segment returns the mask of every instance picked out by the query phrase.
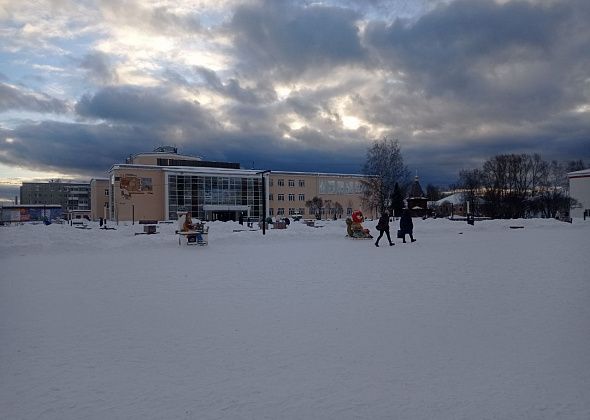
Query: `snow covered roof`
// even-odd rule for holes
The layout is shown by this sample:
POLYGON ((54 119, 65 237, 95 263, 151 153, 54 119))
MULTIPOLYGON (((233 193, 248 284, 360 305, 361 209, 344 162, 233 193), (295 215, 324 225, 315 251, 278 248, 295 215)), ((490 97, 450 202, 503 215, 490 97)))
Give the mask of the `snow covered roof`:
POLYGON ((355 174, 337 173, 315 172, 311 172, 289 171, 274 171, 273 169, 272 174, 285 175, 305 175, 328 176, 334 176, 353 177, 366 178, 371 177, 371 175, 355 174))
POLYGON ((446 197, 439 200, 434 203, 437 205, 441 205, 446 202, 447 203, 455 205, 462 204, 465 202, 464 195, 462 192, 459 192, 446 197))
POLYGON ((568 173, 568 177, 571 178, 580 178, 589 177, 590 175, 590 169, 583 169, 585 170, 576 171, 568 173))

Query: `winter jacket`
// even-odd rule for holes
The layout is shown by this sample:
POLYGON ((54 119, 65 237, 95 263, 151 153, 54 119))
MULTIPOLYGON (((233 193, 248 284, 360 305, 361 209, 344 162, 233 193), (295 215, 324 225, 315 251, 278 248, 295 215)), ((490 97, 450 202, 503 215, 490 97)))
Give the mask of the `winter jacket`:
POLYGON ((400 219, 400 230, 405 233, 409 233, 412 232, 413 228, 413 222, 411 216, 408 214, 403 214, 400 219))
POLYGON ((379 219, 377 226, 376 225, 377 230, 382 231, 388 231, 389 229, 389 216, 387 215, 382 215, 379 219))

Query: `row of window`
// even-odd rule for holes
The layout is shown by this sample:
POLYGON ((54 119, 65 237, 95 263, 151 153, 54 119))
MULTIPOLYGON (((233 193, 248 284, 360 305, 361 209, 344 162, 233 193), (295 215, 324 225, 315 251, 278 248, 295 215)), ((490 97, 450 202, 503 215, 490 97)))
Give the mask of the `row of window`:
MULTIPOLYGON (((305 208, 288 208, 288 214, 291 215, 299 214, 301 215, 305 215, 305 208)), ((277 208, 276 216, 280 216, 285 215, 285 208, 277 208)), ((274 208, 269 208, 268 210, 269 216, 274 216, 274 208)), ((352 208, 347 208, 346 214, 349 216, 352 214, 352 208)), ((335 209, 330 209, 328 213, 332 215, 335 213, 335 209)), ((321 208, 321 214, 323 215, 326 213, 324 208, 321 208)), ((313 215, 313 212, 309 212, 310 215, 313 215)))
POLYGON ((260 179, 235 177, 221 178, 211 176, 191 175, 168 175, 168 188, 169 219, 176 219, 178 211, 190 211, 194 218, 205 220, 212 214, 205 213, 204 205, 239 206, 250 206, 250 216, 257 217, 262 213, 261 197, 262 191, 260 179))
MULTIPOLYGON (((277 201, 285 201, 285 195, 283 194, 277 194, 277 201)), ((295 201, 295 194, 288 194, 288 201, 295 201)), ((305 201, 305 194, 298 194, 298 200, 301 201, 305 201)), ((269 194, 269 200, 273 202, 274 198, 273 194, 269 194)))
MULTIPOLYGON (((299 209, 293 208, 289 208, 288 210, 288 214, 291 215, 299 214, 304 215, 305 213, 305 208, 297 208, 299 209)), ((285 214, 285 208, 277 208, 276 216, 284 216, 285 214)), ((269 212, 269 216, 274 216, 274 209, 269 207, 268 212, 269 212)))
MULTIPOLYGON (((278 179, 277 182, 277 186, 281 186, 281 187, 285 185, 285 180, 283 179, 278 179)), ((298 182, 298 186, 301 187, 305 187, 305 180, 297 180, 298 182)), ((288 186, 291 187, 295 187, 295 180, 288 180, 288 186)), ((273 179, 270 179, 269 182, 269 186, 273 187, 273 179)))

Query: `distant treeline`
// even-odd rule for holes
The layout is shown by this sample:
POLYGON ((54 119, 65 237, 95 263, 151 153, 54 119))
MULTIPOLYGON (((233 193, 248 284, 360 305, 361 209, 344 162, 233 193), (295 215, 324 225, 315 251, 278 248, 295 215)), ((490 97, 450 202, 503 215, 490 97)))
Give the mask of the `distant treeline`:
POLYGON ((461 171, 455 189, 463 190, 465 199, 476 213, 494 218, 553 217, 568 214, 571 205, 575 205, 574 200, 569 197, 568 189, 569 185, 567 173, 579 170, 585 169, 584 162, 580 160, 563 163, 555 161, 544 161, 539 154, 504 154, 494 156, 486 161, 481 168, 461 171))

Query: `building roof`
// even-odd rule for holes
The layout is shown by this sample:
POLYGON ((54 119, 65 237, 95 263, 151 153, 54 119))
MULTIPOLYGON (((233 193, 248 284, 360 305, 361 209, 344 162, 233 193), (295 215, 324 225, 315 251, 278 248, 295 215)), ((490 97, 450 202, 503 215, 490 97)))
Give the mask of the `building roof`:
POLYGON ((237 176, 252 176, 259 175, 264 171, 258 170, 236 169, 205 167, 175 166, 159 166, 151 165, 129 164, 114 164, 109 170, 110 174, 113 170, 122 169, 142 169, 181 173, 192 174, 207 174, 219 176, 227 175, 228 176, 232 175, 237 176))
POLYGON ((160 146, 149 152, 142 152, 134 154, 131 154, 127 160, 129 164, 136 158, 142 156, 156 156, 160 158, 169 158, 176 159, 180 158, 188 160, 200 161, 203 159, 199 156, 194 156, 178 154, 178 148, 174 146, 160 146))
POLYGON ((583 178, 590 177, 590 167, 589 169, 579 170, 581 171, 576 171, 568 173, 568 177, 571 178, 583 178))
POLYGON ((134 160, 136 158, 146 156, 144 157, 156 156, 159 158, 169 158, 176 159, 181 158, 189 160, 201 161, 202 159, 201 157, 167 152, 157 152, 142 152, 130 155, 130 160, 134 160))
POLYGON ((413 184, 411 186, 409 191, 408 198, 424 198, 425 196, 419 182, 419 178, 416 174, 413 184))
POLYGON ((322 176, 349 177, 353 177, 366 178, 370 177, 369 175, 357 174, 334 173, 318 172, 312 172, 290 171, 278 171, 272 170, 270 174, 281 175, 309 175, 322 176))
POLYGON ((436 205, 441 205, 446 202, 447 203, 455 205, 463 204, 465 201, 463 192, 459 192, 443 198, 435 202, 436 205))

